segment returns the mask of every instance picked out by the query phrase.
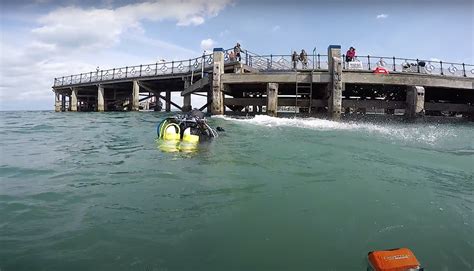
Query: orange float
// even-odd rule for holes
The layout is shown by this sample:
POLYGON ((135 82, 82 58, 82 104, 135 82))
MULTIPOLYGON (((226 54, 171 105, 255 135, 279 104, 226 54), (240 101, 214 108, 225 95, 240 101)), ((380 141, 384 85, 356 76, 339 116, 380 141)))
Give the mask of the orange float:
POLYGON ((374 73, 379 74, 389 74, 389 73, 388 69, 384 68, 386 67, 378 66, 374 71, 374 73))
POLYGON ((378 271, 396 271, 419 270, 423 270, 420 266, 420 264, 411 250, 407 248, 399 248, 395 249, 379 251, 373 251, 368 253, 368 261, 370 266, 373 270, 378 271))

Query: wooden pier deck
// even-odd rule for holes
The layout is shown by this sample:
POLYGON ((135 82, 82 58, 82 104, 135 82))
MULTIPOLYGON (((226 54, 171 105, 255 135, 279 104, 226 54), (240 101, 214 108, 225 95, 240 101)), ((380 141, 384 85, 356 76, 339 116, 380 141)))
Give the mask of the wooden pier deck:
POLYGON ((148 99, 163 100, 167 112, 173 106, 182 111, 189 111, 193 106, 191 97, 196 95, 206 97, 207 103, 199 109, 206 110, 212 114, 265 114, 276 116, 283 110, 305 115, 324 114, 333 119, 339 119, 341 115, 354 113, 403 114, 411 118, 425 115, 460 115, 472 118, 474 114, 474 65, 460 63, 438 62, 390 57, 359 56, 356 69, 345 61, 339 46, 329 46, 327 55, 309 55, 307 65, 303 67, 300 61, 294 70, 290 55, 258 55, 244 50, 240 62, 229 58, 229 50, 216 48, 213 53, 193 59, 111 69, 55 78, 53 88, 56 97, 55 111, 101 111, 124 110, 136 111, 140 109, 140 102, 148 99), (180 92, 183 101, 172 101, 171 92, 180 92), (373 73, 377 67, 383 67, 390 73, 386 74, 373 73))

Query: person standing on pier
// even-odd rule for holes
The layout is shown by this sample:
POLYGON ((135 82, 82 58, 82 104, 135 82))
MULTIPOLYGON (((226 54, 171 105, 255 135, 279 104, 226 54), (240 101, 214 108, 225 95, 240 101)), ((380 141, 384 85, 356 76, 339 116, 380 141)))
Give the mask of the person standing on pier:
POLYGON ((294 51, 292 55, 292 57, 293 69, 295 70, 297 69, 297 65, 299 57, 296 51, 294 51))
POLYGON ((300 54, 299 59, 302 62, 303 68, 304 69, 308 68, 307 67, 308 61, 307 54, 304 49, 302 49, 300 54))
POLYGON ((238 42, 234 48, 234 52, 235 58, 238 60, 236 61, 241 61, 241 47, 239 43, 238 42))
POLYGON ((355 60, 356 52, 354 47, 350 47, 348 51, 346 53, 346 62, 351 62, 355 60))
POLYGON ((232 50, 229 54, 229 59, 232 63, 233 62, 236 60, 235 57, 236 59, 235 54, 232 50))

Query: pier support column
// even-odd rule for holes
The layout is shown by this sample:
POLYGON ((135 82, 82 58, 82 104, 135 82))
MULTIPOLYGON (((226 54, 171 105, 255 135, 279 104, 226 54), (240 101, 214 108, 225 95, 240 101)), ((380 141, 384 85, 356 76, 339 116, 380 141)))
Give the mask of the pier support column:
POLYGON ((139 89, 140 87, 138 83, 138 80, 133 80, 132 95, 132 100, 131 111, 139 111, 139 89))
POLYGON ((60 112, 61 110, 61 97, 60 97, 61 95, 59 93, 55 92, 55 112, 60 112))
POLYGON ((98 85, 97 107, 97 111, 100 112, 104 112, 105 110, 104 92, 104 87, 102 85, 98 85))
POLYGON ((165 95, 166 95, 165 107, 165 111, 168 112, 172 111, 171 110, 171 102, 170 104, 171 98, 171 91, 167 90, 165 95))
MULTIPOLYGON (((182 111, 184 112, 188 112, 192 110, 191 99, 191 94, 188 94, 183 96, 183 104, 182 111)), ((188 88, 191 84, 191 82, 189 78, 186 78, 184 81, 184 89, 188 88)))
POLYGON ((278 98, 278 87, 279 87, 278 83, 268 83, 267 86, 267 115, 275 117, 277 116, 278 98))
POLYGON ((78 89, 76 88, 72 88, 71 91, 70 109, 70 111, 75 112, 77 111, 77 106, 78 102, 77 99, 78 89))
POLYGON ((66 95, 62 94, 64 95, 61 95, 61 111, 64 112, 66 111, 66 95))
POLYGON ((421 86, 409 86, 407 90, 406 101, 406 107, 405 114, 407 118, 413 119, 424 114, 425 89, 421 86))
POLYGON ((329 71, 331 78, 329 85, 329 90, 328 109, 329 117, 334 120, 339 120, 341 116, 342 106, 342 91, 343 87, 342 78, 342 65, 341 50, 341 46, 337 45, 332 45, 328 47, 328 63, 329 71))
POLYGON ((224 52, 222 48, 214 48, 213 55, 213 63, 212 86, 212 99, 211 114, 216 115, 224 115, 224 102, 223 85, 221 81, 221 76, 224 72, 224 52))

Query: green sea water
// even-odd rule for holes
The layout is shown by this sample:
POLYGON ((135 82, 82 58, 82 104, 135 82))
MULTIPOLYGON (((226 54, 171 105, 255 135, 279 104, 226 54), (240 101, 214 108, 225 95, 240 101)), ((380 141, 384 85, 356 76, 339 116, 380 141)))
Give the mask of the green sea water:
POLYGON ((212 142, 201 145, 196 153, 165 153, 159 150, 156 141, 156 125, 165 115, 161 113, 92 113, 0 112, 0 267, 1 271, 20 270, 365 270, 367 251, 405 246, 412 249, 426 270, 474 270, 474 124, 403 123, 335 122, 317 119, 280 119, 261 116, 251 119, 211 118, 210 124, 224 127, 226 132, 212 142))

